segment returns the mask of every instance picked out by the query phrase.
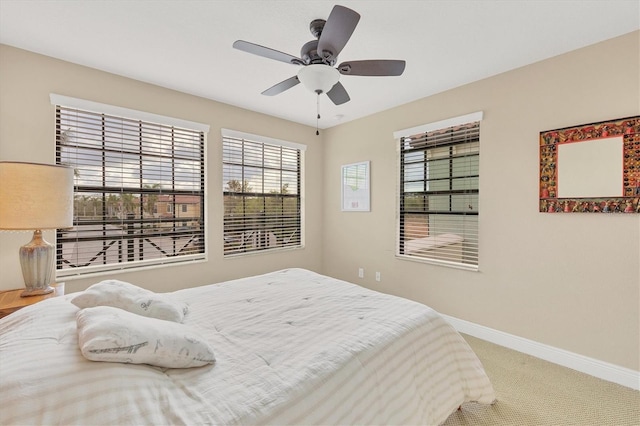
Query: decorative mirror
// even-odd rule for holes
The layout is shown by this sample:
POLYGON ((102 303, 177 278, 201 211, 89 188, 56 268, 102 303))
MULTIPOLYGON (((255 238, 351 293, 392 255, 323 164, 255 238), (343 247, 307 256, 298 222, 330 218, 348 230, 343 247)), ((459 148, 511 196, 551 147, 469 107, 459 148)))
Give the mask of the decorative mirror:
POLYGON ((539 206, 540 212, 553 213, 640 213, 640 116, 626 118, 540 132, 540 177, 539 181, 540 199, 539 206))

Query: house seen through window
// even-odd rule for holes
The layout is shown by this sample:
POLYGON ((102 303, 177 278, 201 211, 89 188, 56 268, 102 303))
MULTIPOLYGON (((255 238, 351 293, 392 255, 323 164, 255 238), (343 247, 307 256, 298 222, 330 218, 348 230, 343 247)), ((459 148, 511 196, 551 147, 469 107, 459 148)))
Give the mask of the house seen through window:
POLYGON ((103 112, 56 105, 56 163, 72 166, 75 170, 74 209, 74 227, 57 231, 57 276, 63 276, 107 270, 120 269, 204 258, 205 248, 205 217, 204 213, 205 187, 205 131, 109 114, 103 112))

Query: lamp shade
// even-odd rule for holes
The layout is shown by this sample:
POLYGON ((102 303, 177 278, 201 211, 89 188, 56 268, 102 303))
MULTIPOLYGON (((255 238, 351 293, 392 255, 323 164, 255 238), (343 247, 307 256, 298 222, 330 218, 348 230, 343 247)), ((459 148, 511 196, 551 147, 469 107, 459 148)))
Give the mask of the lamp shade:
POLYGON ((302 67, 297 75, 299 80, 303 83, 303 85, 313 92, 326 93, 337 83, 340 77, 338 70, 330 66, 321 64, 314 64, 302 67))
POLYGON ((73 168, 53 165, 18 162, 0 162, 0 229, 7 230, 29 230, 67 228, 73 225, 74 172, 73 168))

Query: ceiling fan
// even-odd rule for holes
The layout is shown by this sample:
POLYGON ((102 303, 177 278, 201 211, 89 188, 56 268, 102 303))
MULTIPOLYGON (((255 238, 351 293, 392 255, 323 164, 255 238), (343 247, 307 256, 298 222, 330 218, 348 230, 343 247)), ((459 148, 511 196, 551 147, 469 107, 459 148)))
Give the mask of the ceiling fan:
POLYGON ((319 95, 325 93, 335 105, 340 105, 349 101, 350 97, 344 87, 339 81, 341 75, 372 76, 398 76, 402 74, 405 68, 405 60, 366 60, 342 62, 336 67, 337 58, 351 36, 360 18, 358 13, 343 6, 335 5, 326 21, 322 19, 313 20, 310 24, 310 31, 316 39, 305 43, 301 50, 300 58, 269 48, 242 40, 238 40, 233 43, 234 48, 249 53, 287 63, 302 66, 297 74, 263 91, 262 95, 273 96, 279 94, 293 87, 302 82, 305 87, 319 95))

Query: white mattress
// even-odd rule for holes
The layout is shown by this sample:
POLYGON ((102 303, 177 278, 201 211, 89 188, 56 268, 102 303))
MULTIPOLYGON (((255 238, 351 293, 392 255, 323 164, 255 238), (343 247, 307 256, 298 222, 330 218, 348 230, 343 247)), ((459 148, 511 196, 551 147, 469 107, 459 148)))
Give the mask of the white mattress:
POLYGON ((78 309, 68 301, 72 295, 44 300, 0 320, 0 424, 82 424, 175 424, 404 424, 440 424, 463 402, 493 403, 495 394, 480 362, 460 335, 431 308, 405 299, 387 295, 301 269, 290 269, 254 277, 173 292, 173 297, 189 304, 190 311, 183 323, 195 328, 212 343, 217 361, 213 365, 188 369, 165 369, 152 366, 88 361, 79 352, 75 316, 78 309))

